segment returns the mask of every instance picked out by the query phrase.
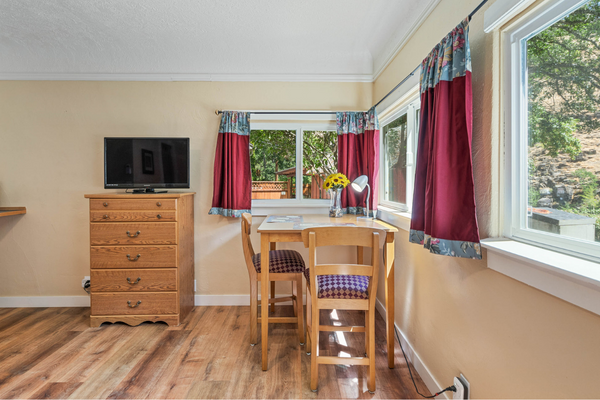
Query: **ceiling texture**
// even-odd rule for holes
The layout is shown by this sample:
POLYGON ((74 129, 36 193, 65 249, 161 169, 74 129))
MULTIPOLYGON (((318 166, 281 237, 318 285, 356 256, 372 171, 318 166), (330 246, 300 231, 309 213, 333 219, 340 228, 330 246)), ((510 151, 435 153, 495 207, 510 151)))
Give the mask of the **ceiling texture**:
POLYGON ((372 81, 388 63, 414 30, 440 0, 126 0, 0 0, 0 79, 177 80, 267 80, 372 81))

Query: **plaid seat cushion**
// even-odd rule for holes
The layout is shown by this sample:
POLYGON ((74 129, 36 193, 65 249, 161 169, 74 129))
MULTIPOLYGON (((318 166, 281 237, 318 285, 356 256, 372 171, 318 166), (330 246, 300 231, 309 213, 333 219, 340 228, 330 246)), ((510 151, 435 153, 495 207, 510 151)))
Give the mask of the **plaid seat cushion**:
MULTIPOLYGON (((297 251, 291 250, 274 250, 269 252, 269 273, 302 273, 305 269, 304 261, 301 255, 297 251)), ((257 273, 261 273, 261 253, 253 255, 252 260, 257 273)))
MULTIPOLYGON (((317 295, 318 298, 336 299, 368 299, 368 287, 370 277, 366 276, 352 275, 319 275, 317 278, 317 284, 319 289, 317 295)), ((303 272, 308 283, 310 283, 310 273, 308 268, 303 272)))

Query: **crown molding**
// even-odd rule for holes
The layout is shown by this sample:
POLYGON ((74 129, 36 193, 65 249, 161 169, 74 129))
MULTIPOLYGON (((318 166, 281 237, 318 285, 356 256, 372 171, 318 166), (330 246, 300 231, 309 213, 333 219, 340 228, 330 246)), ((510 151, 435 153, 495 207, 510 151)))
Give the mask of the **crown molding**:
POLYGON ((39 80, 62 81, 193 81, 236 82, 365 82, 369 83, 373 82, 373 78, 371 74, 192 74, 146 73, 142 74, 134 73, 0 73, 0 80, 39 80))
POLYGON ((372 77, 372 81, 375 81, 400 52, 402 49, 429 16, 441 0, 431 0, 428 5, 414 21, 407 32, 385 57, 374 60, 374 72, 372 77), (376 62, 381 59, 381 63, 376 62))

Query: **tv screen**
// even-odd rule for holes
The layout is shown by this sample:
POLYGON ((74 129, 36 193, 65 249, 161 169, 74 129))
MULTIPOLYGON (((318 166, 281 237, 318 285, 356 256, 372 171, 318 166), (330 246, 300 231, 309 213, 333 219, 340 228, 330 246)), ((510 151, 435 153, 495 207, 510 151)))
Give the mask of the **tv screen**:
POLYGON ((105 188, 189 188, 189 138, 105 138, 105 188))

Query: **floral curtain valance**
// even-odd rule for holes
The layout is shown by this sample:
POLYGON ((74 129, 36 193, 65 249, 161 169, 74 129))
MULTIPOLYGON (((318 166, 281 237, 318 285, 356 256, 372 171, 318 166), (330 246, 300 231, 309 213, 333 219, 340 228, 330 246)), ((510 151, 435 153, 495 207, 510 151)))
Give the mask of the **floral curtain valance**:
POLYGON ((466 18, 436 46, 422 64, 421 75, 421 108, 410 236, 410 242, 422 245, 432 253, 457 257, 481 259, 480 241, 476 213, 471 149, 472 131, 472 103, 471 66, 468 35, 468 21, 466 18))
POLYGON ((421 66, 420 91, 422 93, 426 90, 434 87, 441 81, 451 81, 456 78, 465 76, 467 71, 471 72, 471 60, 468 33, 468 25, 469 23, 468 18, 464 20, 442 39, 423 61, 421 66))
POLYGON ((214 188, 212 206, 208 214, 230 217, 240 217, 243 212, 251 213, 251 193, 252 189, 250 163, 249 143, 250 127, 250 113, 231 111, 223 111, 221 118, 218 135, 214 166, 214 188))
MULTIPOLYGON (((369 208, 371 216, 376 215, 378 200, 379 168, 379 123, 377 114, 374 107, 366 112, 338 112, 336 116, 338 139, 338 171, 344 174, 351 181, 362 175, 366 175, 371 189, 371 195, 369 199, 369 208)), ((356 192, 349 185, 342 191, 342 208, 345 213, 361 215, 365 213, 365 203, 368 191, 356 192)))
POLYGON ((351 133, 356 134, 363 134, 365 131, 372 130, 370 131, 379 130, 379 123, 377 113, 374 107, 366 112, 337 112, 336 115, 337 133, 340 135, 351 133))

